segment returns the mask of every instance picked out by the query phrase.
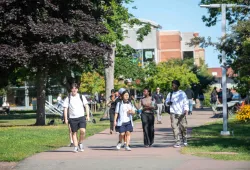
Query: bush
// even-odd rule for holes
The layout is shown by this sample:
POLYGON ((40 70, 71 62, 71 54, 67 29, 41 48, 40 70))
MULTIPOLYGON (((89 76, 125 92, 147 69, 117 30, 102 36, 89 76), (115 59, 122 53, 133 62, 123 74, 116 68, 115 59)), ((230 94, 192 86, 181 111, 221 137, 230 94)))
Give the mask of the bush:
POLYGON ((250 120, 250 105, 245 105, 241 107, 240 110, 239 109, 236 113, 237 115, 236 116, 237 120, 244 121, 245 122, 249 122, 250 120))

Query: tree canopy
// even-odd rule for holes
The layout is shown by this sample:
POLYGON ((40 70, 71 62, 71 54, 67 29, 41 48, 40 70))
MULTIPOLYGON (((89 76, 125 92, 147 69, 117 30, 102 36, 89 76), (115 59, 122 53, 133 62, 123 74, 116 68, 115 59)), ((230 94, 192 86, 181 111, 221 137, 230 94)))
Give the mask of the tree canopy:
POLYGON ((181 65, 174 60, 171 60, 166 63, 161 63, 156 66, 157 71, 155 75, 148 77, 146 81, 147 81, 150 88, 155 89, 156 87, 160 87, 163 91, 170 91, 172 88, 172 84, 170 83, 174 80, 179 80, 181 85, 180 88, 181 89, 185 90, 188 87, 192 87, 190 86, 194 83, 199 83, 198 79, 194 73, 190 70, 186 64, 183 64, 181 65))
MULTIPOLYGON (((38 107, 36 125, 45 125, 45 112, 44 108, 45 92, 48 76, 53 75, 55 76, 60 73, 60 70, 66 69, 72 66, 82 66, 86 63, 92 63, 98 59, 103 57, 106 52, 110 50, 109 46, 101 41, 100 36, 109 33, 102 23, 102 16, 105 11, 102 10, 100 3, 94 0, 66 0, 62 1, 52 0, 42 0, 38 1, 30 0, 4 0, 0 2, 0 66, 1 70, 13 70, 19 67, 25 68, 32 72, 36 79, 38 107)), ((104 63, 109 63, 108 58, 105 60, 103 59, 104 63)))
MULTIPOLYGON (((228 8, 227 10, 226 17, 227 21, 228 19, 228 24, 230 25, 240 20, 247 20, 248 18, 249 9, 245 8, 228 8)), ((221 15, 221 9, 213 8, 208 8, 208 16, 202 16, 203 23, 204 21, 208 27, 216 25, 217 21, 221 20, 217 18, 221 15)), ((200 3, 201 4, 223 4, 221 3, 227 4, 231 4, 246 5, 250 6, 250 0, 201 0, 200 3)))

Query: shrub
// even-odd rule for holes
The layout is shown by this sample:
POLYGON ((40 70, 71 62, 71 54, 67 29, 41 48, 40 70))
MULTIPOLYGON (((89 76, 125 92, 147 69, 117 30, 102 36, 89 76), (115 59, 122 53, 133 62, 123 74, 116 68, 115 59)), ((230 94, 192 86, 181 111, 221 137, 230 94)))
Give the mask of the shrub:
POLYGON ((236 116, 237 120, 248 122, 250 121, 250 105, 245 105, 241 107, 236 113, 237 115, 236 116))

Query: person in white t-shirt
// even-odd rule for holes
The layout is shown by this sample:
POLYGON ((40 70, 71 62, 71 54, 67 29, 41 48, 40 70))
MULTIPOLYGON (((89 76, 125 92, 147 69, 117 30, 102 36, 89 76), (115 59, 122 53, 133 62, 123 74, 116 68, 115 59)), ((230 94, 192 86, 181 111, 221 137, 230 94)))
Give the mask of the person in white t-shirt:
POLYGON ((131 151, 131 148, 129 147, 131 135, 131 132, 133 132, 133 119, 132 115, 135 114, 135 108, 129 100, 129 93, 128 91, 124 91, 122 94, 122 100, 119 101, 116 106, 115 112, 114 125, 119 127, 119 141, 116 147, 117 150, 120 150, 122 143, 121 143, 124 138, 125 135, 126 137, 124 142, 126 142, 125 149, 127 151, 131 151))
POLYGON ((180 82, 177 80, 173 80, 172 82, 172 86, 173 92, 169 93, 166 99, 165 104, 170 106, 170 111, 171 125, 173 130, 175 141, 176 142, 174 146, 176 148, 181 147, 179 133, 181 133, 183 138, 183 142, 184 146, 187 146, 187 122, 186 115, 188 114, 189 108, 189 102, 188 100, 185 92, 181 90, 179 90, 180 82))
POLYGON ((85 134, 86 128, 86 120, 89 121, 89 108, 87 100, 85 96, 79 94, 78 91, 78 85, 75 83, 74 82, 71 86, 71 92, 69 96, 65 99, 63 104, 64 110, 64 115, 65 123, 68 124, 69 122, 71 128, 73 141, 74 145, 74 151, 72 152, 84 151, 83 146, 83 142, 85 134), (79 142, 79 146, 78 148, 77 131, 80 130, 80 137, 79 142), (84 106, 86 110, 86 116, 85 118, 84 106))

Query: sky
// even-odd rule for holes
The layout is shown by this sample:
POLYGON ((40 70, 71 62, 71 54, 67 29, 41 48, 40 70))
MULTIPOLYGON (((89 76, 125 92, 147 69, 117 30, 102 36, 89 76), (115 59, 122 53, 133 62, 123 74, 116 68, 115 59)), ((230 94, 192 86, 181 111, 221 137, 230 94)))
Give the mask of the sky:
MULTIPOLYGON (((135 2, 129 6, 132 7, 136 5, 137 9, 129 8, 129 12, 133 14, 137 18, 151 20, 157 23, 162 26, 162 30, 177 30, 183 32, 199 32, 200 36, 208 37, 209 35, 212 39, 212 41, 218 41, 218 39, 221 35, 221 23, 219 20, 216 26, 210 27, 206 27, 204 22, 201 19, 203 15, 207 15, 207 9, 199 7, 200 0, 134 0, 135 2)), ((205 61, 208 67, 220 67, 218 56, 218 51, 213 47, 209 47, 205 49, 205 61)))

